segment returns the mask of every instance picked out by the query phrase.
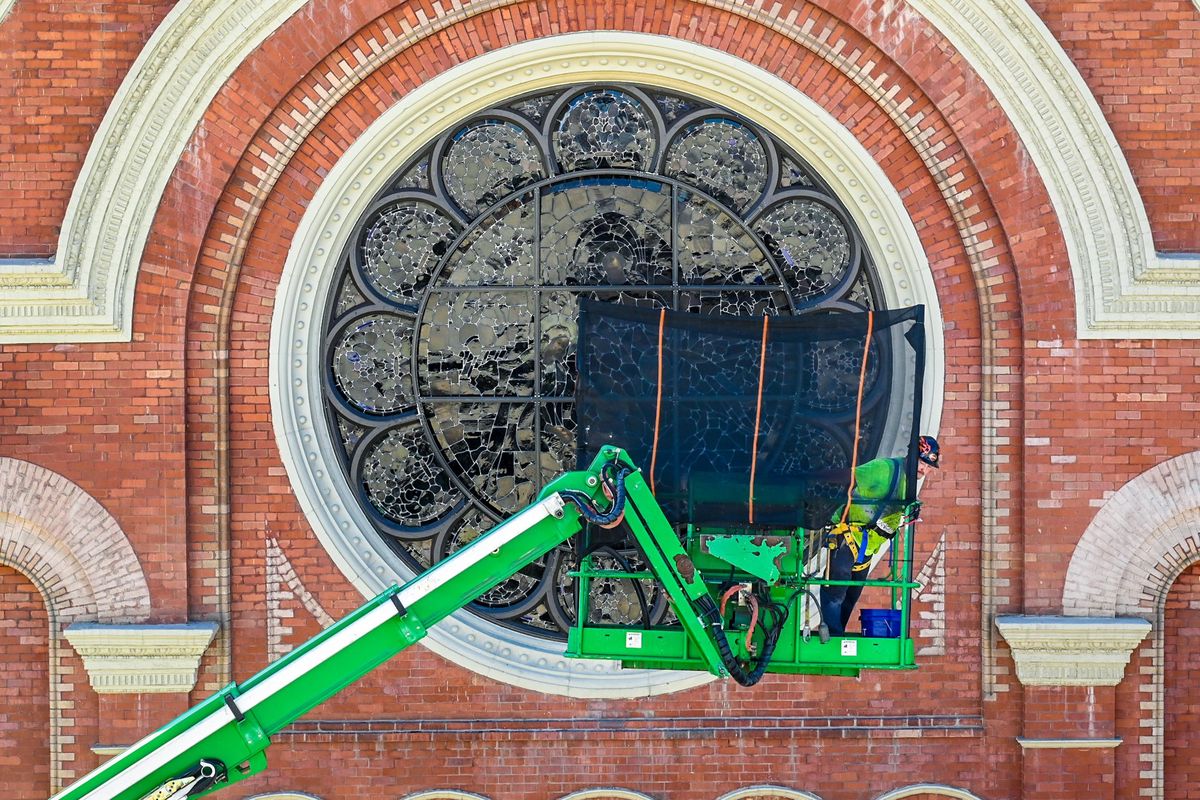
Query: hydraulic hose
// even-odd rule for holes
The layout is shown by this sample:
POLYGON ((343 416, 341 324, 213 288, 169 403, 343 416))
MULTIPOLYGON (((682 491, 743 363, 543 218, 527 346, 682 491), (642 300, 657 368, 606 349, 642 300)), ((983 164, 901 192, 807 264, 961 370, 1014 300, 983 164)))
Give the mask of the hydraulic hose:
POLYGON ((574 490, 565 490, 559 493, 563 498, 572 502, 577 506, 581 514, 587 522, 597 525, 609 525, 619 520, 624 513, 624 507, 626 499, 625 477, 632 472, 627 468, 622 468, 616 475, 613 501, 608 511, 603 512, 596 508, 588 494, 574 490))

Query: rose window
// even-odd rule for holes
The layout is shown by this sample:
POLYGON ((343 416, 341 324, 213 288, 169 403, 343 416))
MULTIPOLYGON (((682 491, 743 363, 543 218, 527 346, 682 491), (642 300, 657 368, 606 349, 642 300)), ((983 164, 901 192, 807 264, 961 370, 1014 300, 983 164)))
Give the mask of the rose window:
MULTIPOLYGON (((575 466, 574 386, 577 306, 581 297, 706 314, 798 314, 882 306, 871 263, 849 215, 813 170, 759 127, 718 106, 690 98, 627 85, 560 89, 491 108, 447 131, 398 173, 359 221, 346 250, 328 304, 324 342, 326 413, 346 477, 378 536, 415 571, 445 558, 535 499, 542 485, 575 466)), ((562 637, 574 618, 573 555, 566 545, 499 584, 470 608, 504 627, 544 637, 562 637)), ((598 622, 637 623, 643 615, 668 613, 653 587, 598 581, 590 607, 598 622)), ((835 407, 848 400, 843 386, 824 387, 813 400, 835 407)), ((637 568, 637 555, 613 550, 612 557, 637 568)), ((829 359, 856 358, 856 353, 829 352, 829 359)))

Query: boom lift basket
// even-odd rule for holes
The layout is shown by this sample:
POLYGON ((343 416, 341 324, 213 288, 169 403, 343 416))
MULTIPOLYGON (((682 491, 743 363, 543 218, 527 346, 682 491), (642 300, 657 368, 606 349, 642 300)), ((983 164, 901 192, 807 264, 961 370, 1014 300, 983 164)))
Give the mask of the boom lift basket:
MULTIPOLYGON (((869 624, 868 632, 887 631, 887 636, 848 635, 821 640, 818 596, 826 580, 825 529, 850 496, 852 468, 876 458, 903 458, 903 478, 886 500, 890 507, 915 509, 917 446, 924 362, 924 307, 872 312, 821 312, 791 317, 734 318, 656 310, 584 300, 579 318, 577 406, 579 463, 589 463, 604 446, 621 446, 642 469, 642 478, 715 597, 724 598, 722 615, 732 650, 749 667, 760 663, 769 641, 772 651, 764 671, 854 675, 862 668, 912 669, 914 661, 909 629, 913 519, 877 557, 862 598, 899 613, 899 623, 869 624)), ((569 637, 568 656, 617 659, 632 667, 704 669, 686 635, 680 630, 628 529, 591 526, 577 540, 578 615, 569 637), (619 621, 605 608, 612 591, 623 591, 631 610, 619 621)))

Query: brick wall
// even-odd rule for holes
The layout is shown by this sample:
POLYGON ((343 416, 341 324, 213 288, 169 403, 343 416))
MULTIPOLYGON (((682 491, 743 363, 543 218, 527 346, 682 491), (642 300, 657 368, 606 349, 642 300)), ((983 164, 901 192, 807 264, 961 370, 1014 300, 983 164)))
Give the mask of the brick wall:
POLYGON ((50 794, 50 711, 48 676, 49 650, 49 619, 43 598, 32 582, 13 568, 0 564, 0 670, 0 768, 4 772, 5 795, 15 800, 42 800, 50 794))
POLYGON ((1165 703, 1164 713, 1165 735, 1164 767, 1167 800, 1194 800, 1200 797, 1200 755, 1195 747, 1200 735, 1200 701, 1190 679, 1200 665, 1200 565, 1193 565, 1180 576, 1168 594, 1165 612, 1165 703))

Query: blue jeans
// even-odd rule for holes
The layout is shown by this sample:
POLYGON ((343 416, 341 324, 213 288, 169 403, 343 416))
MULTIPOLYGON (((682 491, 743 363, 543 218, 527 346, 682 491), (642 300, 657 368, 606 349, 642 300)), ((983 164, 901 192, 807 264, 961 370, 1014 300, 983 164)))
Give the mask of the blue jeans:
MULTIPOLYGON (((849 586, 821 586, 820 599, 822 620, 827 626, 831 636, 843 636, 854 608, 863 590, 863 585, 849 586)), ((866 568, 859 570, 853 570, 855 555, 848 544, 843 540, 830 554, 829 580, 865 581, 868 572, 866 568)))

